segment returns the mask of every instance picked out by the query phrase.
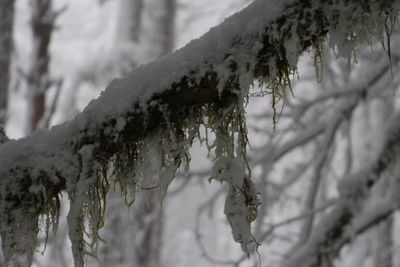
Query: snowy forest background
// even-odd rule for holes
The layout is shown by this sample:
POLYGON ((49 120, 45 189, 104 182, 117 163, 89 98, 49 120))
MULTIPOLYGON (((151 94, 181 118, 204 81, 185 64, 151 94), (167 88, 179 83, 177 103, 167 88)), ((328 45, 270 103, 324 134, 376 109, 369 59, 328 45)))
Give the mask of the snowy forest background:
MULTIPOLYGON (((343 186, 342 181, 353 174, 368 168, 379 155, 381 147, 389 137, 384 130, 391 115, 399 111, 399 37, 398 28, 394 22, 391 26, 391 44, 376 41, 359 47, 357 55, 350 60, 338 58, 327 43, 321 50, 324 62, 306 53, 299 62, 299 70, 292 84, 294 96, 288 94, 279 101, 279 121, 274 129, 274 114, 268 89, 252 91, 247 108, 247 122, 251 147, 249 161, 260 202, 258 217, 253 223, 253 234, 260 247, 248 259, 234 240, 223 212, 225 188, 215 181, 208 182, 212 167, 204 144, 194 144, 190 172, 181 174, 172 184, 162 206, 157 195, 153 193, 151 180, 140 192, 133 207, 127 207, 121 199, 117 187, 108 201, 106 223, 100 235, 104 241, 98 249, 97 259, 87 256, 87 266, 145 267, 194 266, 284 266, 286 256, 304 248, 312 236, 323 228, 323 216, 333 209, 338 201, 338 187, 343 186)), ((0 90, 5 90, 4 83, 9 89, 8 103, 1 102, 1 118, 8 138, 18 138, 28 135, 36 129, 50 127, 70 119, 80 111, 116 77, 121 77, 135 67, 155 60, 200 36, 225 18, 249 4, 251 0, 84 0, 15 0, 13 37, 14 48, 12 53, 1 46, 0 72, 5 73, 8 53, 10 56, 10 79, 0 74, 0 90), (42 20, 50 27, 39 30, 33 26, 42 20)), ((342 267, 400 267, 400 218, 392 199, 399 191, 397 180, 400 172, 398 163, 382 172, 383 177, 363 201, 363 209, 347 228, 349 236, 331 248, 340 252, 327 261, 342 267)), ((56 237, 50 236, 44 253, 35 253, 33 267, 74 266, 64 218, 60 223, 56 237)), ((0 14, 7 14, 6 6, 14 1, 1 1, 0 14)), ((13 261, 13 266, 26 266, 26 260, 22 257, 13 261)), ((61 212, 65 218, 68 211, 68 203, 64 200, 61 212)), ((45 241, 42 237, 40 249, 44 249, 45 241)), ((4 33, 2 41, 10 38, 4 33)), ((6 16, 1 16, 0 20, 6 21, 6 16)))

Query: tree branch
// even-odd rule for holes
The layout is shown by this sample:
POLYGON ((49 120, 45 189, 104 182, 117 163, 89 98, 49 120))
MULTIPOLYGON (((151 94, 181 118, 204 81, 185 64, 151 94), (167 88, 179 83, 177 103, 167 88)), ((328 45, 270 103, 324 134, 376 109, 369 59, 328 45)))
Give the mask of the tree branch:
MULTIPOLYGON (((237 134, 245 135, 243 116, 243 105, 250 86, 255 79, 270 87, 274 105, 285 92, 291 75, 295 70, 299 56, 307 49, 314 47, 317 51, 329 32, 332 46, 337 46, 341 54, 350 57, 346 52, 352 50, 357 43, 379 35, 383 32, 386 18, 397 15, 399 1, 381 0, 362 2, 354 0, 338 1, 272 1, 258 0, 197 40, 157 62, 137 68, 126 77, 112 82, 100 98, 90 103, 86 109, 72 120, 49 131, 38 131, 26 138, 4 144, 0 148, 0 230, 5 257, 7 261, 16 253, 32 254, 36 244, 36 235, 39 229, 39 217, 44 216, 46 224, 57 224, 60 192, 66 190, 71 201, 71 208, 68 220, 73 253, 76 266, 83 266, 83 255, 87 253, 83 233, 88 231, 95 244, 98 240, 97 231, 102 224, 106 195, 110 183, 119 183, 123 191, 134 193, 141 176, 141 169, 148 138, 159 140, 158 150, 163 161, 164 183, 161 187, 166 190, 181 162, 188 158, 187 151, 196 136, 201 124, 219 134, 216 141, 218 152, 216 157, 227 158, 232 156, 230 145, 235 143, 237 134), (364 21, 373 21, 374 29, 366 29, 364 21), (84 218, 89 220, 89 229, 84 229, 84 218)), ((236 151, 233 155, 245 162, 246 158, 236 151)), ((243 143, 247 138, 239 138, 243 143)), ((236 144, 243 148, 244 144, 236 144)))
POLYGON ((400 118, 400 113, 394 115, 388 123, 387 138, 380 154, 376 161, 369 167, 360 171, 353 175, 342 180, 339 186, 340 198, 335 208, 318 223, 308 241, 291 253, 288 259, 279 266, 284 267, 300 266, 309 267, 325 266, 323 265, 330 262, 332 255, 336 255, 341 247, 351 239, 352 233, 357 235, 363 232, 374 224, 389 216, 397 207, 397 193, 392 193, 389 198, 385 199, 377 204, 380 208, 374 207, 372 209, 369 207, 359 215, 360 203, 363 199, 367 198, 369 190, 378 180, 382 173, 388 169, 388 167, 398 163, 398 154, 400 143, 400 126, 398 122, 400 118), (353 222, 353 231, 350 230, 353 222))

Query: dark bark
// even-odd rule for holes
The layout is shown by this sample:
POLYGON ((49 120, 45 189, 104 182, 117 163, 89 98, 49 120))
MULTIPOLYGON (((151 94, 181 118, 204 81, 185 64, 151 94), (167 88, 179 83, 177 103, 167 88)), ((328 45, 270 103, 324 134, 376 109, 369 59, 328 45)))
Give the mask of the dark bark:
POLYGON ((162 29, 162 52, 163 54, 167 54, 171 52, 173 50, 175 41, 175 30, 176 8, 176 0, 165 0, 165 10, 161 25, 162 29))
POLYGON ((140 37, 139 38, 142 27, 143 0, 134 0, 133 3, 133 12, 132 23, 132 27, 130 31, 131 35, 131 40, 135 42, 138 42, 140 37))
POLYGON ((39 124, 45 113, 45 98, 46 92, 51 83, 49 76, 49 64, 50 62, 49 47, 51 41, 52 33, 54 29, 54 23, 56 18, 56 14, 52 9, 52 0, 34 0, 32 3, 32 12, 31 27, 33 38, 33 55, 31 68, 27 76, 28 89, 30 92, 29 105, 30 107, 28 116, 29 118, 28 132, 31 132, 40 126, 39 124))
POLYGON ((10 68, 11 56, 13 48, 13 40, 12 36, 13 32, 14 10, 14 0, 4 0, 0 2, 0 125, 4 125, 6 121, 7 106, 8 98, 8 92, 10 81, 10 68))
MULTIPOLYGON (((13 50, 13 38, 14 12, 14 0, 4 0, 0 2, 0 144, 4 143, 8 141, 8 139, 4 131, 4 127, 6 123, 7 118, 8 98, 8 92, 10 84, 11 76, 10 72, 11 64, 11 57, 13 50)), ((1 251, 0 254, 0 267, 2 267, 4 259, 1 251)), ((1 245, 1 239, 0 242, 1 245)))

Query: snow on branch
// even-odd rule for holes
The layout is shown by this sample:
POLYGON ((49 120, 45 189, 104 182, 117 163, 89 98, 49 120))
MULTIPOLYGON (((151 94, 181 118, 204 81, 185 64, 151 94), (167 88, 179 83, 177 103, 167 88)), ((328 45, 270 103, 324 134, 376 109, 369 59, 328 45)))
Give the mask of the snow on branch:
POLYGON ((234 238, 248 254, 256 244, 250 230, 250 224, 257 216, 258 201, 246 159, 247 139, 244 109, 249 88, 255 80, 265 85, 272 98, 273 109, 290 87, 290 76, 295 72, 299 56, 307 49, 315 50, 316 62, 321 62, 321 47, 329 34, 329 45, 343 56, 350 58, 359 44, 375 38, 382 40, 389 21, 397 16, 400 0, 372 0, 368 1, 348 0, 329 1, 321 0, 297 1, 293 0, 277 1, 257 0, 245 9, 229 18, 199 39, 154 63, 139 67, 124 78, 113 81, 97 100, 92 101, 83 112, 70 121, 46 131, 38 131, 26 138, 8 142, 0 146, 0 231, 4 255, 8 262, 16 253, 23 253, 31 257, 35 249, 39 229, 57 229, 60 205, 60 192, 67 191, 71 206, 68 217, 69 230, 75 266, 84 266, 84 256, 91 253, 99 241, 98 230, 103 224, 107 191, 111 185, 119 184, 127 202, 134 201, 134 195, 142 180, 152 173, 160 173, 158 188, 162 197, 181 164, 191 159, 188 150, 195 138, 199 137, 199 127, 204 126, 216 135, 216 141, 208 147, 215 151, 216 161, 213 177, 230 185, 224 211, 231 226, 234 238))

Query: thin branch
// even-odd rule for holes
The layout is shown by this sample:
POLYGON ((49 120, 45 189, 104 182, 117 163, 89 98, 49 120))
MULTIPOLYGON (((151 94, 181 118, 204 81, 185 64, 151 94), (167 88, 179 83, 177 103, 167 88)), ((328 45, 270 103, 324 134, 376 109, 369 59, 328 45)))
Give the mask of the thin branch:
MULTIPOLYGON (((358 203, 366 198, 370 188, 379 180, 382 173, 391 165, 397 162, 396 152, 400 144, 400 113, 394 115, 388 123, 387 136, 380 155, 372 165, 350 177, 343 179, 340 186, 340 200, 334 209, 327 215, 323 217, 315 228, 307 243, 300 247, 290 254, 288 258, 279 266, 284 267, 290 267, 294 266, 301 267, 313 267, 321 266, 325 261, 330 260, 329 254, 333 253, 337 253, 342 244, 343 239, 346 235, 346 227, 351 224, 357 213, 356 207, 358 203)), ((382 213, 382 216, 387 216, 393 211, 390 209, 382 213)), ((371 223, 367 223, 362 227, 358 228, 360 232, 367 227, 371 223)), ((377 221, 381 216, 378 217, 372 221, 377 221)))

